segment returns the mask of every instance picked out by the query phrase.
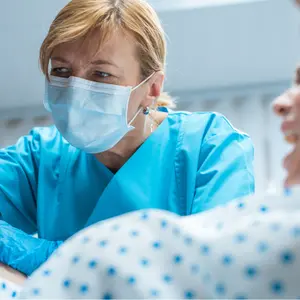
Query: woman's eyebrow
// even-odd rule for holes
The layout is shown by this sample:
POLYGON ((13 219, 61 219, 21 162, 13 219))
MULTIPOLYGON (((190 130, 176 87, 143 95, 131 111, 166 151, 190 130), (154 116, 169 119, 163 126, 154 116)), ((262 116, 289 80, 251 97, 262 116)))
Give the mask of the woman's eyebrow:
POLYGON ((91 62, 92 65, 111 65, 115 67, 119 68, 116 64, 109 60, 101 59, 91 62))
POLYGON ((52 57, 51 60, 54 61, 52 60, 58 61, 64 63, 70 64, 71 63, 67 60, 61 57, 52 57))

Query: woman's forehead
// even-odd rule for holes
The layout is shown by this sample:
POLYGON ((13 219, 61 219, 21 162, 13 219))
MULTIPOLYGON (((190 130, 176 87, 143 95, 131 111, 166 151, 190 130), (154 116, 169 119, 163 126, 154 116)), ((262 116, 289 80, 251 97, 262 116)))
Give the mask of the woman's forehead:
POLYGON ((120 68, 132 67, 138 63, 135 39, 129 35, 124 33, 121 31, 117 31, 108 38, 104 43, 99 45, 99 41, 101 37, 97 31, 95 31, 86 37, 78 39, 77 41, 65 43, 57 46, 54 50, 52 56, 56 58, 59 57, 71 63, 78 63, 86 65, 92 62, 102 60, 108 61, 120 68))

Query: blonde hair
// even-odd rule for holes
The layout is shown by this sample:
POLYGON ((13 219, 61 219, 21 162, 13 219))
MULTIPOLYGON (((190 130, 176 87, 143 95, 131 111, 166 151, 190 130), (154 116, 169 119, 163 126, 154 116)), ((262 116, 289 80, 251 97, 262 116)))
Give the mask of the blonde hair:
MULTIPOLYGON (((164 32, 158 17, 156 13, 150 5, 144 0, 71 0, 59 13, 51 25, 48 33, 40 49, 40 62, 43 73, 48 77, 49 62, 54 49, 59 45, 64 43, 71 42, 83 37, 87 37, 93 30, 98 29, 102 33, 99 36, 99 46, 104 43, 119 29, 132 35, 136 39, 142 77, 146 78, 154 72, 160 71, 164 71, 166 58, 166 42, 164 32)), ((157 102, 157 106, 175 107, 172 98, 166 93, 162 93, 157 102)))

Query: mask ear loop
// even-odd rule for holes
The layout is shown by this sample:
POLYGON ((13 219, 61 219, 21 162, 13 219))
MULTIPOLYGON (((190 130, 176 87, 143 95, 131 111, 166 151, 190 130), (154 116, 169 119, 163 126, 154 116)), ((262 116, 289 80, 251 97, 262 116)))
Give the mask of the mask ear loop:
MULTIPOLYGON (((153 122, 155 122, 155 120, 151 117, 150 112, 151 108, 150 107, 146 107, 146 108, 141 107, 137 112, 129 124, 130 126, 132 123, 136 118, 141 111, 143 111, 143 114, 150 117, 151 121, 152 121, 150 126, 151 132, 152 134, 153 130, 153 122)), ((130 90, 133 91, 137 89, 145 83, 150 79, 152 78, 155 73, 154 71, 152 74, 145 79, 139 84, 130 90)), ((153 107, 154 105, 154 100, 152 105, 153 107)), ((156 121, 156 123, 158 127, 158 123, 156 121)))
POLYGON ((155 72, 153 72, 153 73, 141 82, 136 86, 131 89, 131 91, 133 91, 137 89, 145 83, 154 76, 155 72))
MULTIPOLYGON (((149 80, 155 73, 155 72, 153 73, 143 81, 135 87, 131 89, 131 92, 137 89, 149 80)), ((129 125, 131 125, 143 109, 143 107, 139 108, 138 110, 132 119, 129 123, 129 125)))

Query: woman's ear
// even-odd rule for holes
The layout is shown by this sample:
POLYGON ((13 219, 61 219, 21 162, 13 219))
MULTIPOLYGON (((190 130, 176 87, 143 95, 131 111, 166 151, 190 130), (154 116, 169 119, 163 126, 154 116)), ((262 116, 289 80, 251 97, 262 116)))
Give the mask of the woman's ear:
POLYGON ((164 82, 165 75, 164 74, 162 71, 158 71, 160 72, 157 72, 149 79, 148 84, 148 90, 145 99, 142 104, 145 107, 149 106, 148 107, 152 106, 153 102, 159 97, 162 91, 164 82))

